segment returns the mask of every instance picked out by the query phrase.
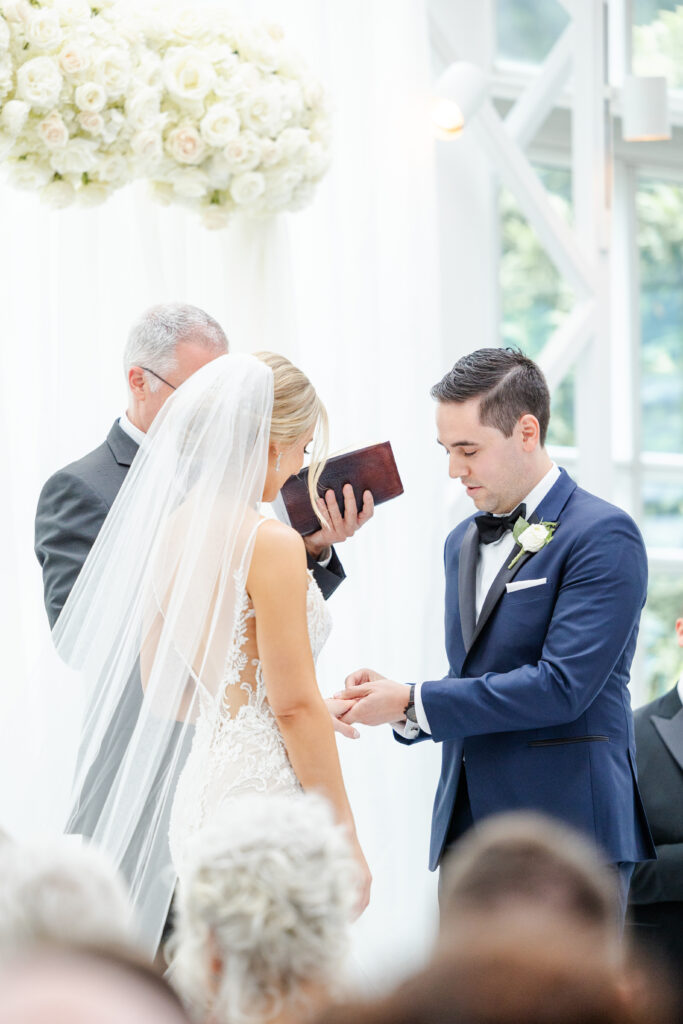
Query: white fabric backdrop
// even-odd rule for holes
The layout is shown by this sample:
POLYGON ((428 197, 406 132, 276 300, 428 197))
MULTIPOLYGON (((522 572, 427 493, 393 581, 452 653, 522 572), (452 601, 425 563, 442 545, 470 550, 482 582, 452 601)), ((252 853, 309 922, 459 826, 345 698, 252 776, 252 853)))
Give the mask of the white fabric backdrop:
MULTIPOLYGON (((33 517, 40 486, 51 472, 100 443, 126 402, 121 353, 128 328, 142 309, 156 301, 189 301, 207 309, 225 326, 234 352, 270 348, 284 352, 308 372, 329 408, 333 449, 391 438, 407 493, 379 510, 371 524, 339 551, 349 578, 331 601, 336 629, 318 668, 324 693, 339 689, 347 672, 366 664, 407 682, 444 673, 442 542, 455 516, 444 458, 437 453, 429 388, 456 356, 441 345, 432 142, 427 115, 430 85, 425 0, 277 0, 246 4, 252 16, 274 13, 330 88, 336 109, 333 165, 310 210, 266 224, 235 224, 223 233, 209 233, 182 211, 155 207, 138 187, 123 191, 98 210, 48 213, 34 196, 0 188, 2 342, 0 348, 0 470, 6 493, 0 511, 2 586, 0 590, 3 658, 8 681, 24 679, 47 632, 39 570, 32 552, 33 517)), ((397 745, 387 730, 363 731, 361 741, 340 744, 348 788, 375 881, 372 905, 356 929, 356 948, 371 978, 387 982, 418 962, 428 948, 436 917, 435 880, 426 870, 431 802, 438 772, 438 750, 429 742, 409 751, 397 745)), ((0 787, 16 787, 16 780, 2 779, 0 787)))

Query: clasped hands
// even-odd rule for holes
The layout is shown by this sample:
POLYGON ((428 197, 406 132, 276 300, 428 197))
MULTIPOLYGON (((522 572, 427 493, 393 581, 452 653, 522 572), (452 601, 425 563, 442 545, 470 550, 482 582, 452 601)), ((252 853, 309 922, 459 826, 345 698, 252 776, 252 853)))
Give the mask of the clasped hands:
POLYGON ((353 727, 356 723, 374 726, 384 724, 393 724, 405 720, 405 713, 411 691, 408 685, 389 680, 371 669, 360 669, 346 677, 344 689, 326 702, 333 719, 335 730, 350 738, 358 738, 359 732, 353 727))

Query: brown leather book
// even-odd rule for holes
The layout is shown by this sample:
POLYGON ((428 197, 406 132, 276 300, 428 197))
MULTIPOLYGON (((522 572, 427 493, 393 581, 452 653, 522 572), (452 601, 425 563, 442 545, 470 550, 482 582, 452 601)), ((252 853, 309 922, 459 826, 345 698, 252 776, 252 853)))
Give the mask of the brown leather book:
MULTIPOLYGON (((348 483, 353 486, 358 510, 362 508, 364 491, 372 491, 375 506, 401 495, 404 489, 397 468, 390 442, 388 441, 329 458, 326 464, 318 485, 319 494, 323 496, 330 489, 334 490, 342 515, 344 510, 343 486, 348 483)), ((308 489, 308 469, 304 468, 298 475, 289 478, 285 483, 281 492, 292 526, 303 536, 316 532, 321 526, 312 509, 308 489)))

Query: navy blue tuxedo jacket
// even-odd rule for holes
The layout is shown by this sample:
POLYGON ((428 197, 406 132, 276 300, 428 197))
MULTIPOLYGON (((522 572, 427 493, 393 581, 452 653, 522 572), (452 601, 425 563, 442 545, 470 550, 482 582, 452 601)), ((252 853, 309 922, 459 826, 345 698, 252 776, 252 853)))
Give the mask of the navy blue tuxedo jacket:
POLYGON ((558 522, 552 541, 536 554, 525 553, 512 570, 507 567, 518 549, 510 537, 510 554, 488 593, 475 624, 475 589, 479 539, 473 516, 453 529, 445 544, 446 597, 445 622, 449 669, 446 678, 422 683, 421 696, 434 741, 442 743, 442 768, 434 805, 429 868, 437 867, 444 849, 464 755, 474 822, 493 813, 518 809, 536 810, 560 819, 594 839, 610 861, 639 861, 655 855, 636 780, 633 720, 627 686, 647 584, 647 562, 642 538, 633 520, 621 510, 584 491, 563 471, 530 520, 558 522), (507 582, 544 579, 543 584, 507 592, 507 582))

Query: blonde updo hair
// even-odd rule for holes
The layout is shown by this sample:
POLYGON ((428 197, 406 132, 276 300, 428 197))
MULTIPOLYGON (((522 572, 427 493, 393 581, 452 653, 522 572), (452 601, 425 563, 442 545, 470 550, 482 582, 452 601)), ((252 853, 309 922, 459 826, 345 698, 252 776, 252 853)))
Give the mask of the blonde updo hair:
POLYGON ((329 440, 329 431, 327 411, 307 376, 282 355, 264 350, 253 354, 273 371, 274 393, 270 435, 270 441, 287 450, 299 441, 304 434, 314 431, 314 440, 308 475, 308 487, 311 504, 321 524, 327 524, 318 507, 318 484, 328 456, 329 440))

